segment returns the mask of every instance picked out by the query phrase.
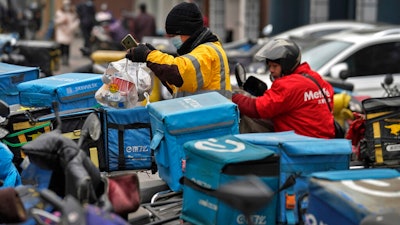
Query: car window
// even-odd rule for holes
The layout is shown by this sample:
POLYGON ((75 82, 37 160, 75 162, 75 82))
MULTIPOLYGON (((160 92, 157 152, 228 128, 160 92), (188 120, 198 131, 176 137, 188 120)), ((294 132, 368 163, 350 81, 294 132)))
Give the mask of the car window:
POLYGON ((352 45, 349 42, 337 41, 321 40, 309 44, 305 47, 302 50, 302 61, 304 62, 308 62, 308 63, 314 70, 318 70, 323 66, 329 61, 345 49, 352 45))
POLYGON ((389 43, 379 44, 367 47, 358 51, 354 54, 349 57, 343 61, 348 64, 349 70, 349 77, 365 76, 372 75, 383 74, 400 73, 400 42, 391 42, 389 43))

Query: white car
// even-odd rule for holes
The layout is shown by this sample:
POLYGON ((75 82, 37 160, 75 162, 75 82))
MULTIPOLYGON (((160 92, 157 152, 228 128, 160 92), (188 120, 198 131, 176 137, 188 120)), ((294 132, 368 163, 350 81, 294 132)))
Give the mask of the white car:
POLYGON ((346 31, 322 37, 317 41, 302 50, 302 61, 308 62, 312 68, 328 79, 342 79, 354 85, 353 93, 356 95, 375 97, 383 97, 385 92, 381 84, 387 74, 392 74, 394 79, 394 83, 400 82, 400 26, 396 27, 393 26, 389 27, 383 26, 378 28, 346 31))
POLYGON ((276 38, 319 38, 331 34, 346 30, 362 29, 369 28, 374 28, 380 25, 379 24, 362 22, 354 21, 326 21, 328 22, 323 22, 312 24, 304 25, 278 34, 273 37, 276 38))
POLYGON ((271 38, 287 38, 299 41, 298 45, 306 45, 309 41, 311 39, 319 38, 326 35, 346 30, 354 29, 358 29, 371 28, 378 26, 379 24, 354 21, 328 21, 324 22, 304 25, 296 28, 291 29, 273 36, 269 36, 273 29, 272 25, 266 26, 267 30, 264 34, 266 37, 255 39, 257 40, 244 39, 228 43, 224 43, 224 48, 228 57, 230 68, 233 72, 234 65, 239 62, 246 66, 253 61, 253 57, 258 50, 271 38))

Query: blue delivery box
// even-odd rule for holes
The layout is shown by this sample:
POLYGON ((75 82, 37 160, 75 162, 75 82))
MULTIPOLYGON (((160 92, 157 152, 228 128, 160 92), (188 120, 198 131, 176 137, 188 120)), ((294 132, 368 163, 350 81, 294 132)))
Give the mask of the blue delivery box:
MULTIPOLYGON (((383 215, 375 221, 377 225, 381 220, 386 221, 385 215, 389 214, 400 215, 400 172, 394 169, 384 168, 372 168, 368 169, 348 170, 318 172, 311 174, 309 189, 309 203, 306 215, 306 224, 352 225, 364 224, 362 221, 367 220, 369 216, 383 215)), ((390 221, 392 222, 399 223, 399 221, 390 221)), ((364 222, 367 224, 373 224, 371 223, 364 222)))
MULTIPOLYGON (((196 140, 184 143, 184 147, 186 158, 186 166, 184 174, 185 179, 184 183, 183 194, 182 219, 193 224, 213 225, 216 224, 229 224, 233 225, 246 224, 244 213, 235 209, 216 198, 203 191, 203 188, 215 190, 222 186, 231 182, 240 180, 249 175, 258 176, 273 193, 277 192, 279 184, 279 157, 275 152, 263 147, 252 144, 241 140, 232 135, 228 135, 220 137, 196 140), (188 185, 187 179, 195 184, 195 186, 188 185)), ((253 224, 276 225, 276 207, 278 194, 274 194, 272 200, 254 214, 250 215, 253 224)))
POLYGON ((11 105, 15 104, 19 104, 19 92, 17 88, 17 85, 23 82, 34 80, 38 79, 40 75, 40 71, 38 67, 30 67, 11 64, 5 63, 0 63, 0 99, 4 101, 8 104, 11 105))
POLYGON ((239 134, 239 114, 237 106, 228 99, 215 91, 206 93, 156 102, 151 103, 147 105, 148 111, 150 116, 151 128, 153 137, 150 146, 154 151, 155 159, 159 173, 160 178, 164 180, 173 191, 182 191, 182 185, 178 182, 182 175, 182 165, 185 161, 185 157, 183 148, 183 144, 188 141, 231 134, 239 134))
POLYGON ((97 103, 95 96, 96 91, 103 85, 101 74, 83 73, 67 73, 25 82, 18 85, 20 104, 24 106, 39 107, 51 107, 53 101, 59 102, 59 110, 61 111, 78 108, 95 107, 97 103))
POLYGON ((240 134, 236 136, 245 141, 268 148, 280 155, 280 187, 289 179, 294 178, 296 183, 292 186, 281 191, 278 206, 278 215, 277 219, 278 223, 289 224, 298 224, 302 220, 304 216, 301 212, 305 211, 307 207, 308 183, 310 173, 321 171, 342 170, 349 169, 350 159, 352 148, 350 140, 344 139, 326 139, 309 137, 297 134, 291 131, 285 132, 260 133, 250 134, 240 134))
POLYGON ((118 109, 109 107, 105 107, 98 109, 101 113, 101 118, 103 118, 102 131, 105 148, 100 152, 104 159, 104 163, 100 163, 100 170, 109 172, 112 171, 131 170, 144 169, 152 169, 153 163, 153 155, 150 148, 151 136, 150 120, 148 111, 143 105, 131 108, 123 109, 118 109))

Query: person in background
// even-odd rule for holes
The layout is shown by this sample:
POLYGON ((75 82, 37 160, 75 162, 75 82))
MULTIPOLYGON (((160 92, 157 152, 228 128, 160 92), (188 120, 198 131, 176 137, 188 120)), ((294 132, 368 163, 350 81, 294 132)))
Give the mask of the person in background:
POLYGON ((155 20, 154 16, 153 16, 147 12, 147 8, 145 3, 141 3, 139 7, 140 9, 140 13, 135 17, 134 22, 135 20, 134 30, 133 34, 138 42, 141 42, 143 37, 146 36, 155 36, 156 34, 156 27, 155 20))
POLYGON ((128 12, 122 12, 120 19, 116 20, 112 23, 108 25, 106 29, 116 46, 122 50, 123 46, 120 43, 123 38, 128 34, 134 32, 134 17, 132 13, 128 12))
POLYGON ((9 18, 9 11, 8 6, 6 1, 0 1, 0 33, 7 32, 8 32, 9 18))
POLYGON ((16 1, 8 0, 0 0, 0 33, 14 32, 18 32, 22 37, 21 33, 22 33, 20 28, 21 26, 20 17, 22 17, 18 15, 17 7, 17 3, 16 1))
POLYGON ((70 0, 64 0, 61 8, 56 11, 54 20, 55 26, 55 41, 60 44, 62 64, 67 66, 69 64, 70 50, 70 46, 73 40, 75 33, 79 26, 80 22, 72 5, 70 0))
POLYGON ((273 82, 270 89, 266 90, 262 96, 258 97, 253 97, 238 93, 233 94, 232 101, 238 105, 240 113, 252 118, 260 119, 268 119, 272 120, 275 132, 289 131, 293 131, 298 134, 308 136, 322 138, 335 138, 334 117, 327 104, 333 109, 333 98, 334 92, 332 86, 326 81, 316 72, 312 70, 307 62, 301 63, 301 53, 297 44, 291 40, 281 39, 275 39, 270 41, 261 49, 255 55, 256 59, 265 61, 270 71, 273 82), (328 100, 326 101, 322 91, 323 91, 328 100))
POLYGON ((81 47, 82 54, 86 55, 90 54, 91 50, 90 52, 91 47, 90 38, 92 30, 96 23, 96 19, 95 18, 96 12, 94 4, 92 0, 84 0, 76 6, 76 8, 80 21, 80 28, 84 41, 84 45, 82 49, 81 47))
POLYGON ((203 17, 197 5, 193 3, 183 2, 174 6, 167 16, 165 26, 167 35, 171 40, 177 50, 178 56, 174 56, 157 50, 149 44, 141 44, 128 50, 126 57, 134 62, 146 62, 149 67, 174 97, 180 97, 212 91, 216 91, 230 99, 232 94, 228 61, 226 54, 218 37, 203 25, 203 17))
POLYGON ((95 16, 97 24, 109 24, 113 22, 114 22, 114 18, 112 14, 108 9, 108 5, 106 3, 102 3, 100 6, 100 11, 97 12, 95 16))

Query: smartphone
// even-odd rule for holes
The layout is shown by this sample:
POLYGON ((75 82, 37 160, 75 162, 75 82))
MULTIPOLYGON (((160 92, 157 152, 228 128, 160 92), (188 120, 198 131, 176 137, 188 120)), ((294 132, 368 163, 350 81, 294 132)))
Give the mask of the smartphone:
POLYGON ((124 49, 129 49, 133 47, 137 47, 138 45, 137 41, 135 40, 131 34, 128 34, 122 39, 121 44, 126 48, 124 49))

